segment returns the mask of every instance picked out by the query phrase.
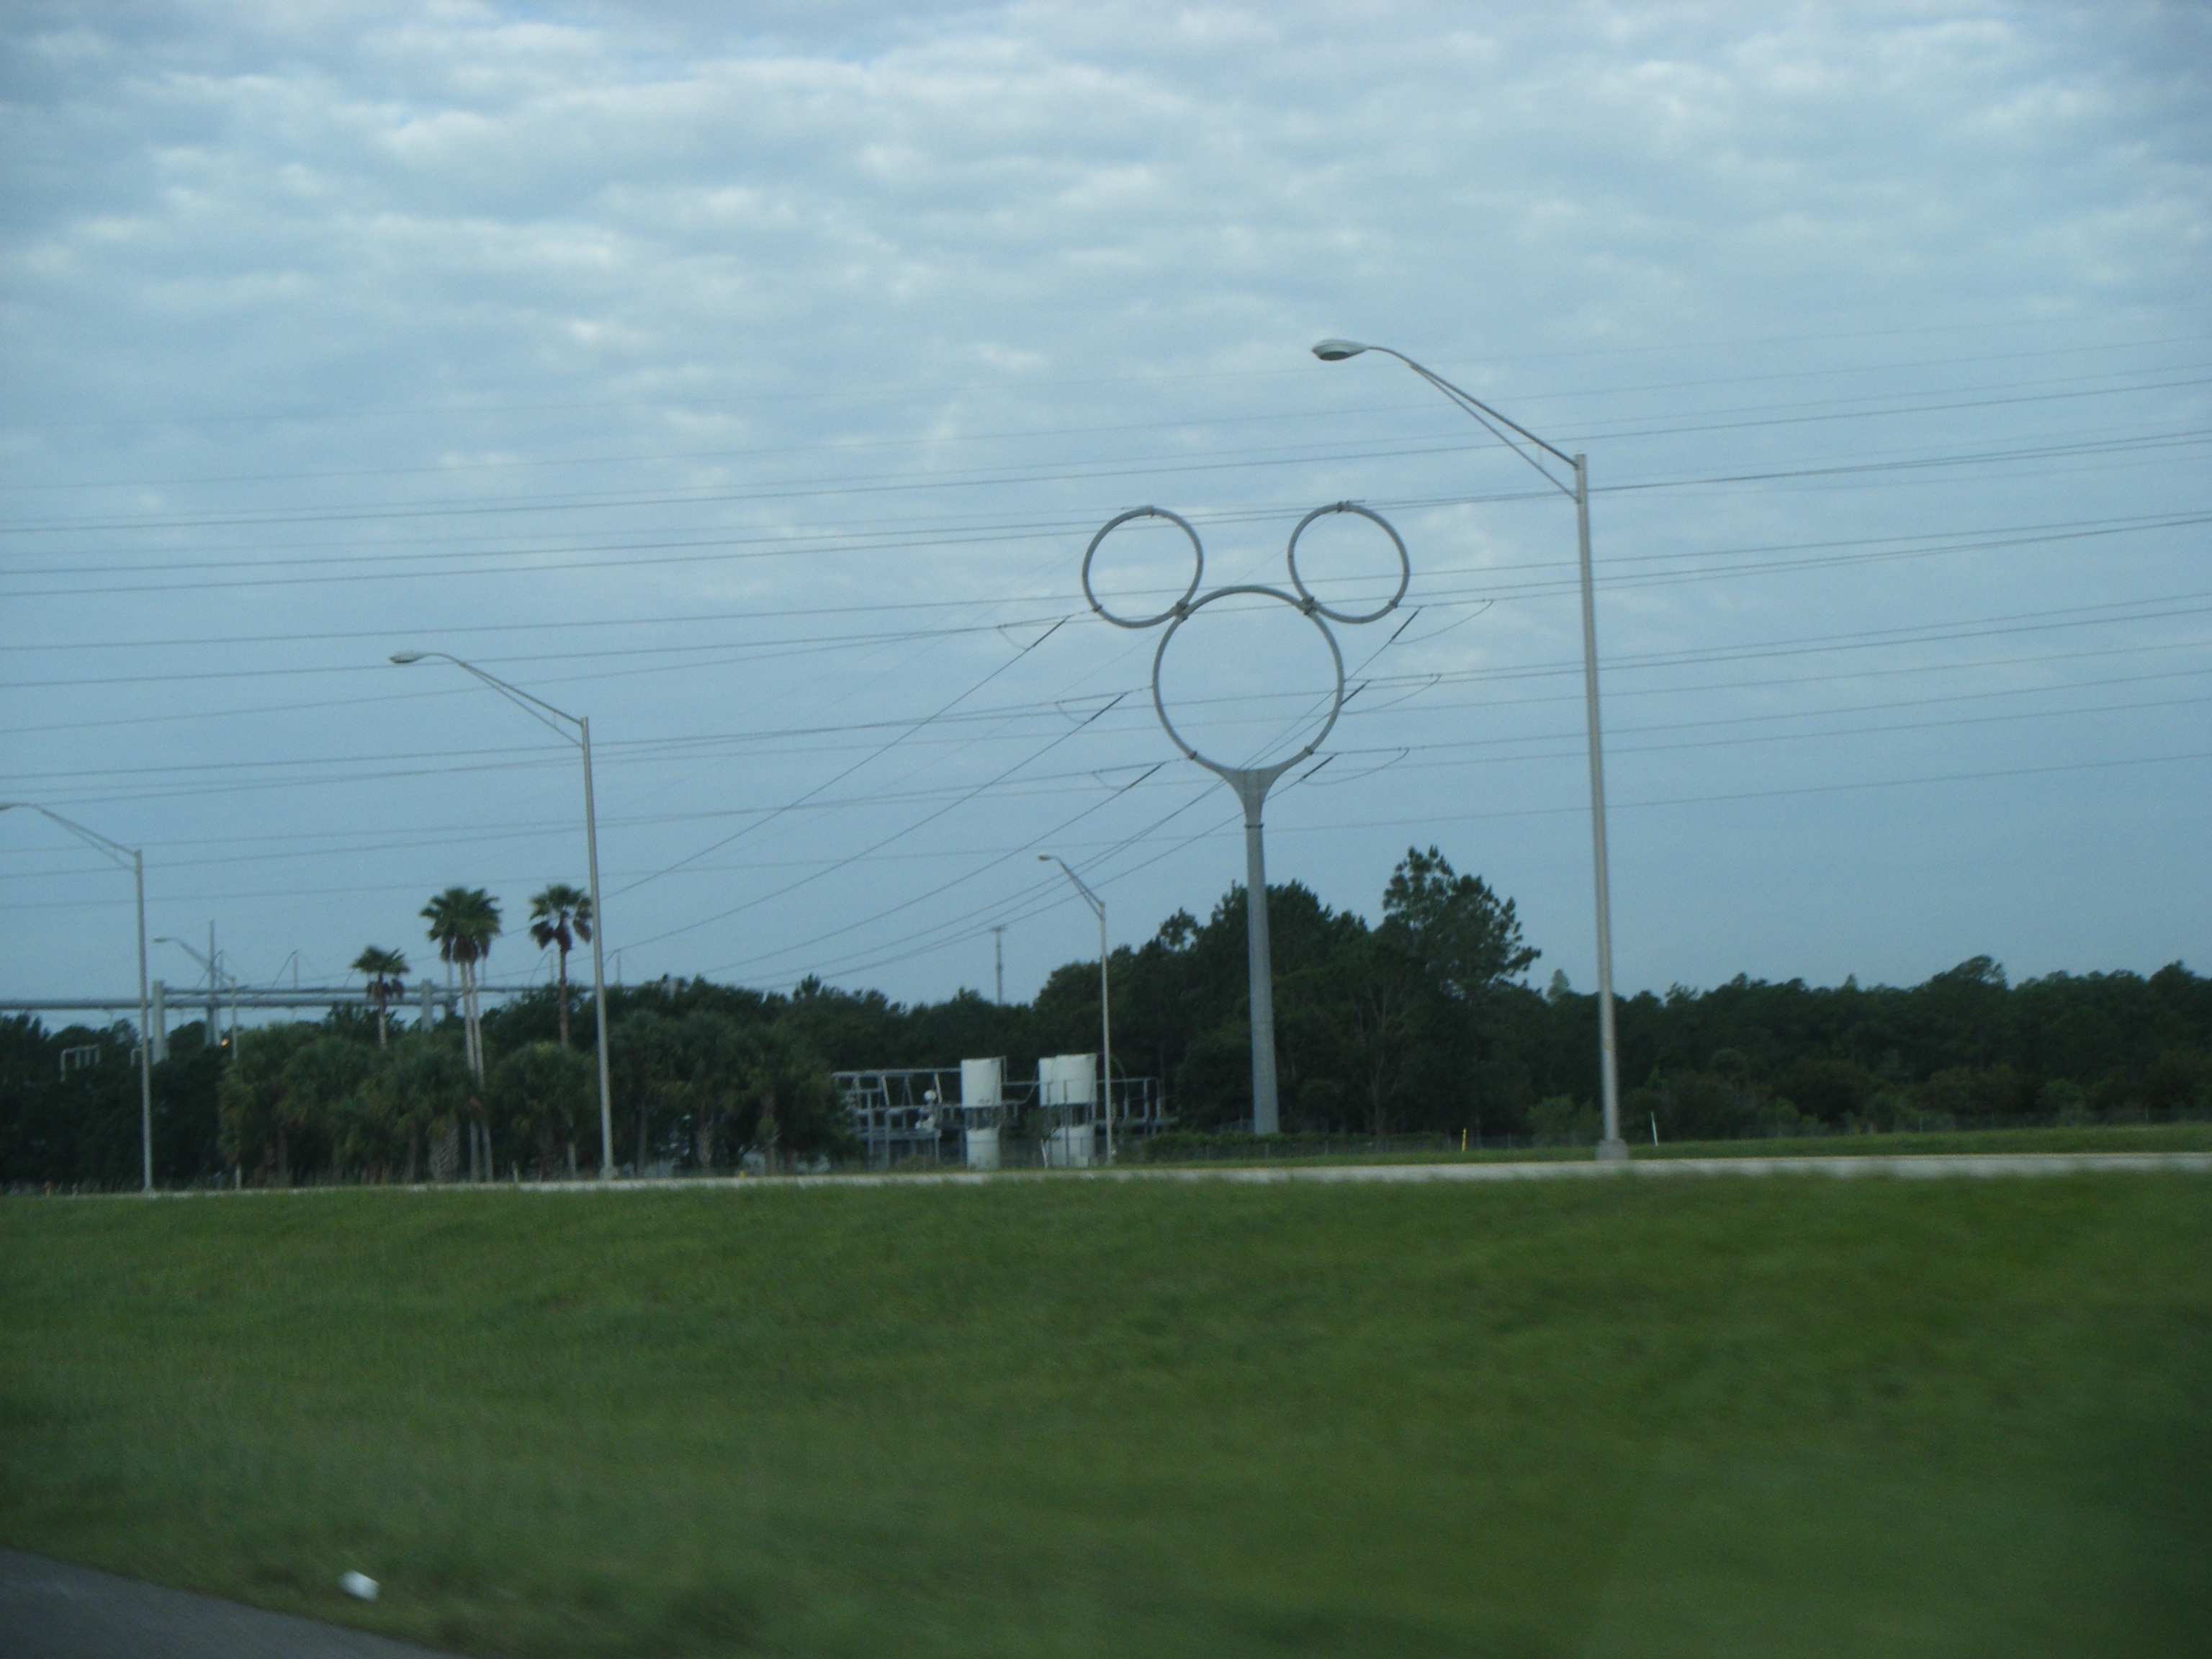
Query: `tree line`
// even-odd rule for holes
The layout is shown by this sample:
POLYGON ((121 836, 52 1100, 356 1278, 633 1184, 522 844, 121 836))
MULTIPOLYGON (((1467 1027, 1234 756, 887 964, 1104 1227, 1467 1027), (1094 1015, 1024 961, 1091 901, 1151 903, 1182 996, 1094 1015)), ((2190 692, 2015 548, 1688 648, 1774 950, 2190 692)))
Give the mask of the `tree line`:
MULTIPOLYGON (((2212 982, 2176 963, 2151 974, 2057 974, 2014 983, 1989 957, 1975 957, 1911 988, 1750 981, 1636 994, 1617 1005, 1626 1123, 1669 1140, 2212 1110, 2212 982)), ((372 945, 358 959, 371 1006, 240 1032, 234 1050, 195 1024, 174 1032, 155 1076, 155 1168, 161 1182, 456 1178, 596 1170, 600 1155, 593 1008, 568 982, 568 952, 592 937, 588 898, 558 884, 533 898, 529 935, 557 955, 556 982, 485 1008, 475 981, 503 925, 498 904, 483 889, 447 889, 422 909, 427 939, 460 981, 459 1018, 424 1026, 400 1007, 405 952, 372 945)), ((1540 989, 1513 902, 1431 849, 1410 848, 1382 890, 1378 921, 1331 908, 1297 883, 1269 889, 1282 1118, 1285 1132, 1328 1136, 1439 1133, 1595 1140, 1598 1085, 1596 1001, 1554 973, 1540 989)), ((963 1057, 1006 1055, 1018 1079, 1037 1055, 1097 1048, 1097 963, 1059 968, 1030 1003, 1000 1006, 972 991, 919 1006, 806 980, 787 994, 678 978, 607 990, 615 1163, 628 1169, 727 1170, 745 1156, 771 1164, 851 1151, 828 1085, 831 1070, 949 1065, 963 1057)), ((1244 891, 1233 887, 1202 921, 1182 910, 1110 960, 1116 1073, 1159 1079, 1178 1128, 1232 1132, 1249 1121, 1244 891)), ((46 1029, 21 1016, 0 1021, 0 1182, 136 1183, 138 1110, 131 1027, 46 1029)))

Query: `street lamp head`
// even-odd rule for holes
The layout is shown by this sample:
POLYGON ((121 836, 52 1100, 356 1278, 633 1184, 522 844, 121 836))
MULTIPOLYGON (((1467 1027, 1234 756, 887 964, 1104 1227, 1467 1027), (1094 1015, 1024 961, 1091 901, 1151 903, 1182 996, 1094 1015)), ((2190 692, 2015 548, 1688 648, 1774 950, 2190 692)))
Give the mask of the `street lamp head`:
POLYGON ((404 665, 412 664, 422 660, 425 653, 419 652, 410 651, 395 653, 391 655, 390 661, 395 665, 404 665))
POLYGON ((1365 343, 1339 338, 1328 338, 1318 343, 1311 348, 1314 356, 1324 362, 1339 362, 1361 354, 1370 349, 1365 343))

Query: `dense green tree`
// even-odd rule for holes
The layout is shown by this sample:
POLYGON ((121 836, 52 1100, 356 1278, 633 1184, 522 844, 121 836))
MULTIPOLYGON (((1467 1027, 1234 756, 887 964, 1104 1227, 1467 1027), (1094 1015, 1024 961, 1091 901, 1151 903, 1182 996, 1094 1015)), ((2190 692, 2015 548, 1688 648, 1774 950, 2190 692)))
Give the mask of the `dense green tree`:
POLYGON ((458 1175, 459 1127, 478 1098, 478 1090, 462 1049, 443 1030, 406 1032, 392 1044, 388 1063, 372 1077, 369 1085, 387 1122, 405 1149, 403 1179, 411 1183, 417 1176, 419 1153, 427 1140, 430 1154, 428 1172, 434 1180, 450 1181, 458 1175))
POLYGON ((294 1054, 323 1037, 316 1026, 302 1023, 289 1023, 241 1030, 219 1085, 222 1145, 225 1162, 242 1170, 251 1170, 254 1179, 289 1185, 292 1181, 294 1152, 307 1150, 295 1146, 295 1130, 305 1127, 288 1109, 286 1069, 294 1054))
MULTIPOLYGON (((1626 997, 1617 1006, 1626 1127, 1671 1139, 2212 1111, 2212 981, 2175 963, 2154 973, 2058 974, 2014 983, 1994 960, 1976 957, 1911 988, 1735 980, 1626 997)), ((1330 908, 1295 882, 1270 890, 1279 1065, 1286 1129, 1333 1133, 1469 1130, 1586 1140, 1595 1134, 1597 1008, 1558 973, 1541 994, 1523 982, 1536 954, 1522 939, 1513 902, 1431 849, 1410 849, 1384 888, 1379 923, 1330 908)), ((562 988, 546 986, 479 1013, 473 972, 499 922, 488 892, 456 887, 432 902, 433 934, 465 970, 470 1017, 453 1028, 388 1033, 368 1009, 336 1009, 324 1023, 246 1030, 232 1062, 191 1024, 171 1034, 171 1058, 154 1073, 157 1174, 164 1180, 202 1178, 229 1164, 257 1181, 289 1181, 310 1168, 415 1178, 427 1138, 434 1177, 453 1178, 464 1122, 529 1145, 540 1170, 555 1167, 590 1117, 592 1060, 561 1042, 562 988)), ((964 1056, 1006 1055, 1017 1085, 1035 1057, 1097 1047, 1097 963, 1075 961, 1052 973, 1031 1005, 1002 1008, 970 992, 915 1007, 810 979, 788 995, 675 977, 608 992, 620 1155, 632 1165, 720 1169, 748 1148, 775 1160, 838 1148, 844 1131, 828 1086, 832 1069, 951 1065, 964 1056)), ((1232 887, 1203 921, 1181 910, 1111 961, 1117 1075, 1158 1078, 1179 1127, 1235 1127, 1250 1113, 1244 891, 1232 887)), ((137 1179, 137 1109, 129 1027, 47 1029, 21 1018, 0 1021, 0 1178, 125 1185, 137 1179)))
POLYGON ((1401 937, 1405 949, 1449 995, 1470 1006, 1477 1006, 1500 986, 1519 979, 1541 954, 1523 942, 1514 900, 1500 897, 1478 875, 1458 875, 1436 846, 1425 851, 1411 848, 1390 877, 1382 898, 1383 927, 1401 937))
POLYGON ((348 1162, 380 1162, 386 1146, 381 1115, 374 1103, 368 1087, 380 1053, 344 1037, 319 1034, 287 1056, 280 1075, 276 1109, 279 1132, 313 1136, 325 1143, 330 1151, 331 1178, 342 1179, 348 1162))
POLYGON ((784 1154, 804 1155, 851 1152, 849 1136, 836 1111, 829 1086, 829 1069, 818 1054, 793 1030, 785 1025, 763 1025, 751 1031, 744 1058, 742 1102, 748 1116, 738 1127, 739 1138, 762 1153, 772 1169, 784 1154))
POLYGON ((592 1115, 597 1073, 592 1060, 561 1042, 535 1042, 524 1045, 504 1055, 494 1067, 489 1085, 492 1107, 506 1132, 534 1149, 539 1175, 555 1175, 565 1156, 566 1174, 574 1175, 577 1163, 576 1145, 580 1132, 592 1115))
MULTIPOLYGON (((74 1025, 48 1033, 33 1017, 0 1018, 0 1172, 7 1181, 137 1187, 139 1178, 139 1107, 135 1057, 136 1034, 125 1024, 99 1028, 74 1025)), ((160 1161, 161 1122, 157 1116, 157 1175, 167 1179, 171 1166, 160 1161)))

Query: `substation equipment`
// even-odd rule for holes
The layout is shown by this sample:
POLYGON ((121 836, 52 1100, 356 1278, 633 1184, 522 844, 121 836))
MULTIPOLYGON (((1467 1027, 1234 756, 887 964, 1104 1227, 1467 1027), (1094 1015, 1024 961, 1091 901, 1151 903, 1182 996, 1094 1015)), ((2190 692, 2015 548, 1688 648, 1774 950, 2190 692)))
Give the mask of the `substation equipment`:
POLYGON ((1032 1079, 1010 1079, 1004 1057, 963 1060, 957 1066, 841 1071, 832 1073, 833 1093, 870 1165, 883 1168, 915 1162, 992 1170, 1032 1160, 1046 1168, 1087 1168, 1103 1161, 1109 1115, 1114 1136, 1149 1137, 1170 1125, 1158 1079, 1115 1077, 1102 1092, 1097 1053, 1040 1057, 1032 1079), (1018 1127, 1032 1132, 1018 1143, 1012 1134, 1018 1127))
POLYGON ((1244 816, 1253 1113, 1250 1127, 1256 1134, 1274 1134, 1279 1127, 1262 818, 1266 793, 1280 777, 1314 755, 1333 730, 1346 701, 1344 659, 1328 623, 1358 626, 1378 621, 1398 607, 1410 583, 1410 561, 1403 539, 1382 515, 1352 501, 1340 501, 1310 511, 1291 532, 1285 552, 1291 590, 1261 584, 1231 584, 1200 593, 1204 578, 1204 549, 1194 527, 1178 514, 1152 505, 1128 510, 1109 520, 1091 538, 1082 563, 1082 589, 1093 612, 1115 626, 1139 632, 1164 624, 1152 667, 1152 690, 1156 713, 1167 736, 1188 758, 1217 775, 1236 792, 1244 816), (1205 607, 1240 594, 1287 605, 1310 621, 1327 646, 1334 675, 1327 713, 1311 739, 1287 759, 1262 767, 1236 767, 1203 754, 1179 732, 1163 702, 1160 675, 1168 648, 1181 629, 1205 607), (1194 567, 1188 586, 1174 605, 1153 616, 1129 617, 1118 615, 1099 601, 1092 585, 1092 564, 1101 544, 1121 526, 1146 519, 1163 520, 1180 528, 1191 544, 1194 567), (1356 515, 1379 526, 1388 536, 1399 563, 1397 585, 1387 601, 1369 611, 1348 612, 1323 605, 1304 580, 1296 560, 1299 539, 1317 520, 1337 514, 1356 515))

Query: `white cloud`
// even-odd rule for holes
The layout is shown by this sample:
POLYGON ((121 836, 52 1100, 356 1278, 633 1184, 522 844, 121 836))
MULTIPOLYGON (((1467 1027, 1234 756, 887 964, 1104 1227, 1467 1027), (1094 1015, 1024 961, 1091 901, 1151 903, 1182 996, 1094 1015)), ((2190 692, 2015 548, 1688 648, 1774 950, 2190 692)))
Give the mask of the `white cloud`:
MULTIPOLYGON (((1387 337, 1591 457, 1600 486, 1899 460, 1911 471, 1599 496, 1619 799, 1716 799, 1707 808, 1626 809, 1618 830, 1625 973, 1640 981, 1757 972, 1903 976, 1985 948, 2030 969, 2203 955, 2203 882, 2154 827, 2203 805, 2201 772, 2170 766, 1728 803, 1760 792, 2121 758, 2200 747, 2201 708, 2067 712, 2182 694, 2057 647, 2134 643, 2137 673, 2190 664, 2187 617, 1960 638, 1939 647, 1726 657, 1763 642, 2155 598, 2193 587, 2203 527, 1646 586, 1649 574, 1880 551, 1877 538, 2109 519, 2193 506, 2197 448, 1929 467, 1932 458, 2201 428, 2208 178, 2202 27, 2176 14, 2021 7, 1580 7, 1461 15, 1434 7, 752 8, 737 31, 718 9, 289 6, 17 17, 0 121, 10 191, 3 304, 11 518, 109 526, 9 538, 9 769, 149 850, 161 904, 236 926, 240 949, 349 960, 362 933, 403 933, 422 884, 572 875, 568 842, 509 829, 398 837, 369 826, 562 823, 573 790, 559 752, 517 772, 450 760, 306 768, 283 789, 261 787, 264 759, 441 751, 535 736, 459 689, 379 668, 392 640, 434 637, 592 710, 607 740, 612 942, 735 907, 887 836, 884 855, 637 955, 636 972, 746 963, 768 978, 895 953, 915 927, 977 916, 1030 879, 981 853, 1043 832, 1104 847, 1166 811, 1183 774, 1106 801, 1089 775, 1169 755, 1143 703, 1076 733, 1056 705, 1141 681, 1149 647, 1078 623, 1012 661, 1066 601, 1088 527, 1138 499, 1202 511, 1219 568, 1263 570, 1297 510, 1341 494, 1397 501, 1436 614, 1394 653, 1406 701, 1344 728, 1401 760, 1361 788, 1281 805, 1275 868, 1365 907, 1406 838, 1435 839, 1520 894, 1549 954, 1586 983, 1576 818, 1461 816, 1577 799, 1571 679, 1420 685, 1423 675, 1571 660, 1572 599, 1555 586, 1569 523, 1560 502, 1484 501, 1534 482, 1388 362, 1315 366, 1302 348, 1330 331, 1387 337), (830 793, 878 796, 1030 769, 922 828, 929 802, 786 814, 689 875, 625 886, 796 798, 994 669, 975 706, 1035 705, 1041 715, 931 728, 830 793), (622 744, 781 726, 866 729, 649 755, 622 744), (334 842, 252 841, 358 828, 375 852, 294 858, 334 842), (1723 654, 1694 671, 1632 665, 1684 648, 1723 654), (1754 892, 1728 878, 1728 848, 1768 873, 1754 892), (2003 880, 1971 850, 2001 840, 2003 880)), ((1211 842, 1137 871, 1155 839, 1109 859, 1130 917, 1208 902, 1237 866, 1211 842)), ((74 911, 23 908, 10 933, 43 942, 0 981, 108 973, 74 911)), ((898 993, 939 994, 982 958, 955 950, 884 971, 898 993)))

